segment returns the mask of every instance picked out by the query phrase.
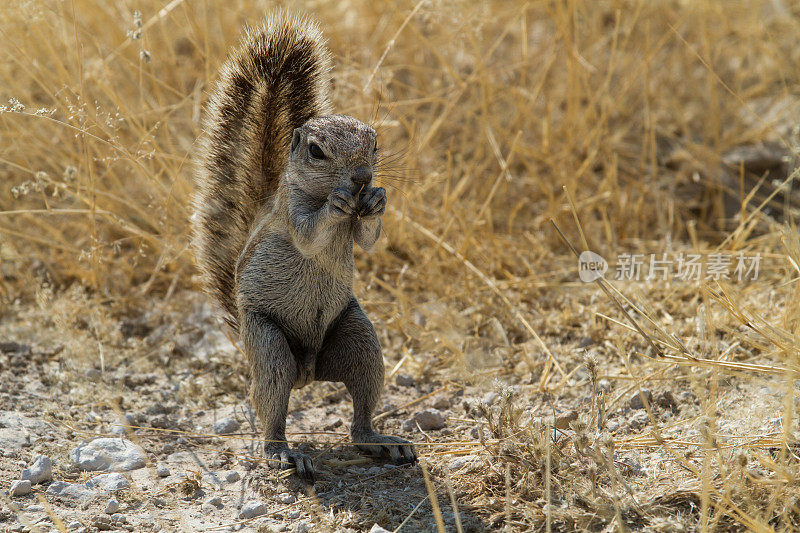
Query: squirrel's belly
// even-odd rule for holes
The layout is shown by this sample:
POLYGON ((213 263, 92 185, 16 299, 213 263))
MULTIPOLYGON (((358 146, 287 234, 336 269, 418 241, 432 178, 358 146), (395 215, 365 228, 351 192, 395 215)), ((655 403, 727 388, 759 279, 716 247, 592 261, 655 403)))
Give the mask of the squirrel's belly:
POLYGON ((253 309, 272 317, 288 335, 310 348, 320 346, 328 327, 347 305, 352 295, 352 271, 334 276, 317 262, 298 255, 276 254, 265 253, 254 256, 243 269, 238 280, 239 303, 247 308, 253 309))

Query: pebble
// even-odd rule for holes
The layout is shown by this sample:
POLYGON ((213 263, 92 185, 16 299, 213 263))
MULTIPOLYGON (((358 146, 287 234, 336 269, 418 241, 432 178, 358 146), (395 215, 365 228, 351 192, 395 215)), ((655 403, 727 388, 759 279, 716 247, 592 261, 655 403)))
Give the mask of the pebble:
POLYGON ((117 472, 138 469, 145 466, 145 455, 143 450, 137 445, 126 439, 106 437, 95 439, 87 443, 82 444, 73 450, 70 455, 71 459, 80 470, 89 471, 110 471, 117 472))
POLYGON ((644 409, 644 402, 642 398, 642 395, 647 399, 648 403, 652 403, 653 399, 653 396, 651 391, 647 389, 642 389, 641 394, 638 391, 633 394, 630 399, 630 407, 633 409, 644 409))
POLYGON ((296 519, 300 517, 302 513, 300 510, 293 510, 288 513, 289 520, 290 519, 296 519))
POLYGON ((296 533, 309 533, 313 529, 311 525, 306 522, 302 521, 296 525, 296 533))
POLYGON ((71 530, 75 530, 79 529, 83 527, 81 523, 77 521, 74 521, 67 524, 67 529, 71 530))
POLYGON ((224 478, 226 482, 230 483, 234 483, 240 480, 241 476, 238 471, 233 470, 226 473, 225 474, 224 478))
POLYGON ((104 512, 109 515, 112 514, 116 513, 119 509, 119 503, 115 498, 111 498, 108 502, 105 508, 104 512))
POLYGON ((287 492, 288 493, 283 493, 278 495, 277 500, 286 505, 294 503, 296 501, 296 497, 292 494, 287 492))
POLYGON ((92 498, 98 494, 94 490, 87 488, 84 484, 74 483, 70 483, 62 481, 53 481, 48 487, 46 493, 53 496, 56 496, 68 499, 85 501, 92 498))
POLYGON ((239 518, 241 519, 252 518, 263 515, 267 512, 267 506, 263 503, 259 501, 255 500, 251 500, 244 504, 241 509, 239 513, 239 518))
POLYGON ((483 459, 477 455, 467 455, 465 456, 457 457, 450 460, 448 464, 449 471, 456 472, 460 474, 464 474, 476 471, 483 465, 483 459))
POLYGON ((369 531, 369 533, 391 533, 390 531, 382 527, 378 524, 376 522, 369 531))
POLYGON ((569 410, 556 417, 554 425, 555 428, 565 430, 570 429, 571 422, 578 420, 578 413, 574 410, 569 410))
POLYGON ((450 408, 451 404, 450 400, 446 396, 441 396, 437 398, 433 404, 434 408, 443 410, 450 408))
POLYGON ((130 488, 130 483, 121 473, 110 473, 106 474, 101 474, 92 478, 85 483, 85 486, 90 489, 99 489, 102 491, 108 491, 110 492, 122 490, 130 488))
POLYGON ((32 489, 32 485, 30 480, 17 480, 11 483, 9 494, 12 496, 22 496, 31 493, 32 489))
POLYGON ((411 429, 416 428, 417 424, 421 430, 425 431, 442 429, 445 425, 445 419, 441 412, 437 409, 428 409, 423 411, 416 413, 413 418, 406 422, 403 429, 408 431, 407 426, 411 429))
POLYGON ((485 394, 483 398, 483 403, 484 403, 489 406, 492 406, 499 397, 499 393, 495 392, 490 392, 486 394, 485 394))
POLYGON ((52 479, 52 461, 48 456, 42 455, 38 455, 31 466, 23 470, 20 477, 23 480, 28 480, 33 484, 37 484, 47 482, 52 479))
POLYGON ((164 478, 168 477, 170 476, 170 472, 169 468, 165 465, 161 464, 159 464, 156 469, 156 472, 159 477, 164 478))
POLYGON ((677 409, 677 402, 674 396, 671 391, 667 390, 661 392, 656 395, 656 403, 660 406, 666 409, 677 409))
POLYGON ((222 498, 218 495, 215 495, 210 498, 204 502, 204 505, 207 505, 215 507, 220 510, 224 505, 222 498))
POLYGON ((402 374, 398 374, 395 379, 395 383, 399 386, 408 387, 413 387, 415 384, 415 380, 410 376, 402 374))
POLYGON ((224 435, 234 433, 238 431, 241 426, 239 422, 233 418, 227 417, 216 421, 213 425, 213 429, 214 433, 220 435, 224 435))

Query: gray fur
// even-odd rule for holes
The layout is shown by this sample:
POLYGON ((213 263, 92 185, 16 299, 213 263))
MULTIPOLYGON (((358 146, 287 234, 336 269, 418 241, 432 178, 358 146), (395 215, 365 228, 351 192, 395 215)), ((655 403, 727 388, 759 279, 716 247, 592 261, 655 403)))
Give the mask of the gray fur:
MULTIPOLYGON (((246 42, 233 64, 226 67, 210 112, 212 136, 208 143, 195 222, 195 239, 201 271, 219 302, 230 314, 228 321, 239 333, 252 373, 251 398, 264 427, 267 453, 284 467, 295 467, 301 477, 313 481, 314 469, 309 457, 288 448, 285 436, 286 414, 290 392, 314 380, 343 381, 354 400, 354 420, 350 432, 360 449, 401 463, 416 461, 412 446, 402 439, 379 435, 372 428, 371 417, 382 390, 384 369, 380 345, 372 325, 353 295, 353 244, 370 250, 379 236, 386 202, 385 189, 371 185, 377 158, 375 130, 350 116, 324 114, 326 97, 327 54, 315 25, 279 14, 256 36, 257 48, 246 42), (238 102, 230 85, 246 75, 251 76, 257 71, 246 67, 254 62, 241 54, 259 53, 265 63, 284 66, 287 53, 305 54, 307 75, 293 70, 284 76, 294 76, 291 84, 273 78, 264 83, 254 79, 259 101, 271 103, 261 129, 252 108, 221 112, 219 103, 228 95, 231 106, 238 102), (290 119, 308 103, 309 93, 315 100, 312 116, 297 125, 290 119), (234 168, 235 179, 230 178, 230 157, 220 156, 222 149, 244 154, 243 166, 234 168), (284 125, 270 137, 243 134, 273 129, 284 125), (247 166, 247 161, 262 162, 265 166, 247 166), (291 91, 292 87, 302 87, 302 95, 291 91), (238 116, 246 125, 231 119, 238 116)), ((265 71, 276 78, 281 69, 265 71)))

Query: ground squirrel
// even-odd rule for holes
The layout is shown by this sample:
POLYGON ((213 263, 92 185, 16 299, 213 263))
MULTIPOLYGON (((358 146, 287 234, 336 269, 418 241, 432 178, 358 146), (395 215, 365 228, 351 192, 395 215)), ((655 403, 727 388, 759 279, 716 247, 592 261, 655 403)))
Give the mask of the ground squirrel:
POLYGON ((417 460, 412 445, 401 438, 376 434, 370 422, 383 385, 384 368, 380 345, 373 327, 353 294, 353 242, 368 251, 379 237, 386 200, 385 189, 373 186, 373 175, 379 158, 374 129, 353 117, 331 114, 328 96, 330 58, 318 25, 304 18, 280 13, 271 15, 263 27, 246 31, 241 44, 225 62, 207 107, 193 223, 193 242, 197 260, 206 287, 226 312, 226 321, 238 334, 251 368, 251 398, 265 430, 265 451, 281 468, 295 467, 299 476, 313 482, 314 472, 310 457, 288 447, 284 433, 290 391, 314 380, 343 382, 352 396, 355 414, 350 434, 361 450, 403 463, 417 460))

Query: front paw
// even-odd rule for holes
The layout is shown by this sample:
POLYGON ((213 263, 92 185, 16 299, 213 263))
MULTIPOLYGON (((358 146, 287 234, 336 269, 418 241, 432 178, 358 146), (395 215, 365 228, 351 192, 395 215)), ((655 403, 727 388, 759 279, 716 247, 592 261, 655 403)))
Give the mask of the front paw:
POLYGON ((387 201, 386 190, 381 187, 375 187, 362 192, 358 199, 357 212, 360 217, 365 218, 380 216, 384 214, 387 201))
POLYGON ((328 203, 331 216, 337 219, 343 219, 353 216, 356 212, 356 207, 357 203, 356 198, 352 195, 350 191, 345 188, 335 188, 330 194, 328 198, 328 203))

